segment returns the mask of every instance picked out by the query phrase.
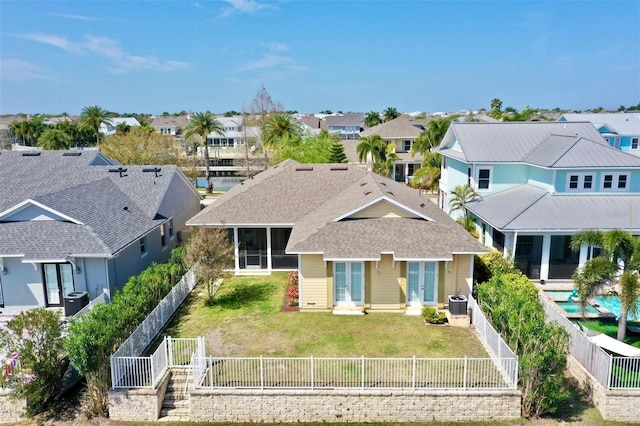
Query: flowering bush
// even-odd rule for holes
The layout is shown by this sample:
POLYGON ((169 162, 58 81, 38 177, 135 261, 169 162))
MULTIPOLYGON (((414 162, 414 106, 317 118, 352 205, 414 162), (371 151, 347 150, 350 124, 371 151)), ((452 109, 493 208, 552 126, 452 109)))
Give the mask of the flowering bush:
POLYGON ((299 298, 298 275, 298 271, 294 271, 289 274, 288 280, 288 284, 286 292, 284 304, 282 310, 285 311, 298 311, 299 298))

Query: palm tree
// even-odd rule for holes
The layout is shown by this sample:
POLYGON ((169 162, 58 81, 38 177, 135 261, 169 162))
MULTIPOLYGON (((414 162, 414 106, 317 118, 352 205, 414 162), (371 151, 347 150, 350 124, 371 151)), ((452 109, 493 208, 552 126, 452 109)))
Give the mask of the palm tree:
POLYGON ((449 203, 450 209, 450 213, 458 210, 462 210, 464 220, 467 221, 468 219, 468 213, 466 207, 467 203, 479 197, 479 195, 473 187, 469 183, 464 185, 457 185, 451 192, 451 197, 449 203))
POLYGON ((37 141, 37 146, 45 150, 65 150, 69 149, 72 138, 66 133, 62 130, 58 129, 47 129, 40 135, 37 141))
POLYGON ((371 111, 365 114, 364 123, 366 127, 373 127, 379 124, 380 124, 381 120, 380 115, 377 111, 371 111))
POLYGON ((640 269, 640 238, 622 230, 612 230, 604 232, 597 230, 586 229, 578 232, 572 237, 570 245, 572 250, 578 251, 582 245, 601 248, 607 257, 596 257, 589 260, 572 276, 579 294, 583 312, 588 300, 596 296, 604 286, 614 284, 617 280, 621 309, 618 325, 617 339, 622 342, 626 336, 626 327, 627 317, 630 312, 636 319, 639 313, 638 303, 640 299, 640 285, 638 273, 640 269))
POLYGON ((206 189, 211 190, 210 181, 210 164, 207 137, 212 133, 224 136, 224 129, 219 121, 216 120, 214 115, 211 112, 207 111, 205 112, 199 112, 192 115, 190 120, 183 130, 185 139, 188 140, 198 135, 201 139, 201 143, 204 148, 205 176, 207 182, 206 189))
POLYGON ((384 122, 387 122, 392 120, 396 118, 400 115, 396 108, 392 107, 389 107, 383 111, 384 122))
POLYGON ((96 105, 92 106, 83 107, 78 123, 79 130, 90 131, 95 135, 97 147, 99 147, 100 137, 100 128, 102 124, 110 125, 111 121, 108 115, 108 111, 96 105))
POLYGON ((386 148, 384 142, 379 135, 374 135, 367 137, 362 137, 356 148, 358 158, 361 163, 366 163, 368 171, 372 169, 374 164, 380 162, 380 152, 386 148))
POLYGON ((457 114, 449 117, 440 119, 432 120, 427 123, 427 129, 421 133, 411 146, 411 152, 412 156, 418 153, 425 154, 431 150, 434 147, 438 146, 442 141, 452 121, 458 117, 457 114))
POLYGON ((399 156, 395 151, 396 146, 393 144, 389 144, 385 146, 383 145, 377 147, 379 160, 378 163, 374 164, 373 171, 385 177, 390 177, 395 162, 399 160, 399 156))
POLYGON ((262 138, 264 145, 268 147, 275 147, 281 140, 300 135, 300 127, 290 115, 285 113, 280 113, 272 116, 268 119, 263 129, 262 138))

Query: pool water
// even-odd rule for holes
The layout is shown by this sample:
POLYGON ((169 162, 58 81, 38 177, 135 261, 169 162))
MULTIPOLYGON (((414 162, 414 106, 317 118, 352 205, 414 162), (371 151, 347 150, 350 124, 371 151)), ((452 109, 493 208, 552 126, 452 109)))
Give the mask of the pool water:
MULTIPOLYGON (((550 297, 553 300, 568 301, 570 296, 572 296, 572 290, 545 290, 544 293, 550 297)), ((572 297, 577 300, 578 296, 576 295, 572 297)))
MULTIPOLYGON (((616 315, 617 318, 619 318, 621 309, 620 308, 620 300, 618 296, 599 296, 595 298, 599 305, 616 315)), ((627 319, 634 322, 635 318, 630 314, 628 314, 627 319)), ((640 302, 638 302, 639 312, 640 310, 640 302)), ((638 318, 640 320, 640 314, 638 318)))
MULTIPOLYGON (((568 314, 582 314, 581 308, 581 304, 578 302, 567 302, 559 301, 555 303, 568 314)), ((601 312, 593 306, 587 304, 585 307, 585 314, 598 314, 601 312)))

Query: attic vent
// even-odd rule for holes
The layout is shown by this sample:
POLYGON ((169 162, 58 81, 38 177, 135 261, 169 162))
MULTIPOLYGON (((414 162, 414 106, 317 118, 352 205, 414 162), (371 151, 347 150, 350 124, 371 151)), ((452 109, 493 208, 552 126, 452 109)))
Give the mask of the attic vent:
POLYGON ((151 172, 155 173, 155 177, 158 177, 161 170, 161 168, 159 167, 156 167, 152 168, 143 168, 142 172, 151 172))
POLYGON ((127 168, 119 167, 117 168, 112 168, 108 169, 109 172, 114 173, 119 173, 120 177, 128 176, 125 173, 127 172, 127 168))
POLYGON ((380 182, 381 185, 386 186, 387 186, 385 182, 380 182))
POLYGON ((41 152, 24 152, 23 151, 22 156, 40 156, 41 152))
POLYGON ((372 191, 368 191, 364 192, 364 194, 365 196, 371 194, 372 191))
POLYGON ((299 167, 296 167, 295 171, 313 171, 313 167, 311 166, 303 166, 299 167))
POLYGON ((348 167, 346 166, 334 166, 329 168, 331 169, 329 170, 334 171, 344 171, 348 170, 348 167))
POLYGON ((73 152, 66 152, 62 153, 62 156, 81 156, 82 153, 80 152, 75 151, 73 152))
POLYGON ((422 203, 421 202, 420 207, 424 208, 426 206, 424 205, 426 204, 422 203))
POLYGON ((363 182, 358 185, 361 186, 361 187, 366 185, 367 183, 368 182, 363 182))
POLYGON ((386 192, 392 196, 394 196, 394 193, 390 191, 388 191, 386 192))

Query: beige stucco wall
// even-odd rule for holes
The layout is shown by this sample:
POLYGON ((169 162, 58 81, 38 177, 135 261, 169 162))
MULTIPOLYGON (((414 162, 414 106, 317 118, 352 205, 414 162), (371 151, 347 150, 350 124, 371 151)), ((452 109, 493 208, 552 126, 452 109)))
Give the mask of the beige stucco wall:
POLYGON ((357 212, 350 216, 352 218, 369 218, 392 217, 415 217, 415 215, 388 202, 384 201, 380 201, 364 209, 357 212))
POLYGON ((442 294, 442 299, 438 302, 446 303, 449 295, 458 294, 467 295, 471 288, 472 277, 469 277, 470 266, 473 259, 473 255, 467 254, 459 254, 453 256, 453 261, 446 262, 442 271, 444 275, 443 280, 440 281, 443 285, 444 294, 442 294))
POLYGON ((368 262, 369 267, 370 285, 370 308, 381 310, 396 310, 400 308, 400 303, 405 301, 405 297, 401 289, 400 275, 401 273, 401 262, 396 262, 394 267, 392 255, 386 254, 381 256, 376 269, 376 262, 368 262))
POLYGON ((301 268, 299 272, 299 277, 303 310, 321 309, 325 310, 331 307, 327 302, 332 299, 332 294, 328 295, 328 288, 327 271, 331 266, 329 261, 325 267, 322 254, 307 254, 302 256, 301 268))
POLYGON ((26 410, 26 399, 13 399, 10 395, 10 391, 5 389, 0 389, 0 423, 12 423, 21 421, 26 410))
POLYGON ((200 390, 190 391, 190 421, 197 422, 293 423, 300 422, 417 422, 489 421, 496 420, 507 421, 521 418, 521 394, 516 391, 469 391, 465 392, 441 391, 347 390, 200 390))

